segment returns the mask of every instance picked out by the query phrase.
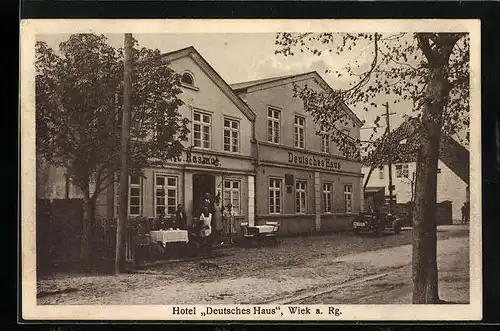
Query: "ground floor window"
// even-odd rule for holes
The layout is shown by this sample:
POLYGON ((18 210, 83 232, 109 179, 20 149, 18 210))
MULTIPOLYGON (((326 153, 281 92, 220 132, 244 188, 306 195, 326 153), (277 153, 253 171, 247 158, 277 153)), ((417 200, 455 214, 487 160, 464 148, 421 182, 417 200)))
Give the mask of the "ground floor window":
POLYGON ((330 213, 332 212, 333 196, 333 184, 331 183, 323 183, 323 213, 330 213))
POLYGON ((231 203, 232 208, 236 214, 240 214, 241 198, 241 192, 240 190, 241 186, 241 182, 238 180, 224 180, 223 203, 224 207, 231 203))
POLYGON ((352 213, 352 185, 350 184, 346 184, 348 185, 344 185, 344 193, 345 211, 347 213, 352 213))
POLYGON ((281 203, 282 205, 281 197, 282 179, 274 178, 270 178, 269 181, 269 213, 272 214, 277 214, 281 213, 281 203))
POLYGON ((177 177, 173 176, 160 175, 156 175, 155 182, 155 197, 156 195, 155 204, 156 202, 155 211, 155 216, 166 216, 171 215, 175 212, 178 201, 178 182, 177 177))
POLYGON ((296 208, 296 213, 306 213, 307 209, 307 181, 296 181, 296 188, 295 186, 296 192, 296 208))
POLYGON ((142 207, 142 199, 141 178, 139 175, 133 175, 129 177, 129 216, 137 216, 141 215, 142 207))

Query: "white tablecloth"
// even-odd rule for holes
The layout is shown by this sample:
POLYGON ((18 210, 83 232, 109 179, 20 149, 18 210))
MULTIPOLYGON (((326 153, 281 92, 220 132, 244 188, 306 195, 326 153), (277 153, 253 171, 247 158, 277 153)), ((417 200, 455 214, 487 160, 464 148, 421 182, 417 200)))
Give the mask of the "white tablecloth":
POLYGON ((259 229, 259 233, 272 233, 275 228, 275 226, 271 225, 256 225, 258 226, 254 226, 259 229))
POLYGON ((164 244, 168 243, 181 242, 188 242, 188 232, 185 230, 161 230, 157 231, 152 231, 150 232, 151 240, 154 242, 161 242, 164 244))

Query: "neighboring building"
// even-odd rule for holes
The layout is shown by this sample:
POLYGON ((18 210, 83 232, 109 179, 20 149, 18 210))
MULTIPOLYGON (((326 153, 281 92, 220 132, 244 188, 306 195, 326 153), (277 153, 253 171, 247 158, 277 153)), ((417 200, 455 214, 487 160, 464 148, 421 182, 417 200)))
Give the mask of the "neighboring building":
POLYGON ((144 178, 131 178, 129 196, 129 216, 157 217, 164 212, 167 217, 173 214, 177 204, 183 204, 189 221, 198 211, 198 204, 206 192, 215 196, 220 193, 222 204, 227 205, 230 201, 238 215, 238 220, 254 223, 254 169, 252 158, 251 138, 253 134, 253 122, 256 114, 237 96, 229 86, 192 46, 163 55, 164 61, 175 71, 182 75, 182 93, 180 97, 185 103, 180 108, 181 115, 191 121, 190 133, 185 144, 186 148, 178 160, 168 160, 161 166, 150 167, 143 170, 144 178))
MULTIPOLYGON (((325 81, 315 72, 234 84, 231 86, 256 114, 254 147, 256 152, 256 194, 259 198, 256 202, 256 215, 258 223, 280 219, 283 232, 302 233, 322 230, 345 229, 349 228, 351 217, 362 209, 362 176, 360 163, 342 156, 337 146, 323 137, 317 134, 318 128, 310 113, 306 113, 302 100, 294 95, 294 84, 317 89, 328 93, 331 89, 325 81)), ((344 110, 348 116, 350 123, 342 129, 353 139, 359 139, 361 122, 345 105, 344 110)))
MULTIPOLYGON (((182 75, 182 93, 180 97, 184 102, 179 112, 191 121, 190 133, 181 157, 176 160, 169 160, 143 170, 144 177, 130 177, 129 198, 129 216, 157 217, 164 211, 167 217, 172 214, 179 203, 185 206, 188 222, 196 215, 198 203, 206 192, 221 196, 223 205, 231 203, 238 214, 237 224, 244 221, 251 225, 269 220, 279 220, 284 233, 304 233, 320 230, 347 228, 353 215, 362 209, 362 176, 360 163, 341 156, 338 147, 317 135, 315 125, 310 115, 305 112, 302 100, 293 97, 293 83, 315 85, 320 89, 327 90, 331 89, 316 72, 282 78, 277 78, 229 86, 192 46, 163 55, 165 62, 174 70, 182 75)), ((68 198, 78 197, 78 193, 64 177, 64 171, 46 169, 37 173, 37 198, 68 198), (53 186, 58 189, 46 193, 46 188, 53 186)), ((113 185, 97 199, 97 218, 111 218, 117 216, 118 185, 113 185)), ((354 139, 359 138, 359 130, 362 123, 349 109, 344 107, 353 125, 345 127, 346 133, 354 139)))
MULTIPOLYGON (((461 208, 463 203, 467 201, 467 184, 444 163, 440 160, 438 163, 437 196, 437 202, 452 201, 452 212, 454 220, 461 220, 461 208)), ((409 162, 407 163, 398 163, 392 165, 392 176, 394 188, 393 195, 395 199, 396 203, 404 203, 411 202, 413 196, 415 184, 416 162, 409 162)), ((384 187, 386 199, 390 196, 388 188, 389 184, 388 164, 385 166, 374 169, 370 177, 367 187, 384 187)), ((365 176, 365 180, 370 168, 370 167, 363 166, 362 170, 365 176)))

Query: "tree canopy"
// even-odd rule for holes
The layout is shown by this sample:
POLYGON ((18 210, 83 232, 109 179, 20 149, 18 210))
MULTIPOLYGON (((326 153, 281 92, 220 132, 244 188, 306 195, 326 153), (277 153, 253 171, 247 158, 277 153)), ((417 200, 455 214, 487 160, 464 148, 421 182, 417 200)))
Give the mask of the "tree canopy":
MULTIPOLYGON (((467 145, 469 137, 468 130, 464 137, 456 134, 467 130, 469 123, 469 39, 466 33, 279 33, 276 38, 276 55, 293 56, 298 53, 308 53, 320 57, 327 56, 352 59, 345 68, 337 70, 326 70, 325 74, 338 78, 346 78, 349 83, 349 89, 335 89, 329 93, 319 92, 307 86, 300 88, 296 85, 296 95, 304 100, 306 110, 315 114, 315 118, 321 126, 327 128, 333 140, 344 147, 343 152, 347 154, 355 153, 357 144, 362 143, 361 154, 366 155, 373 154, 382 139, 374 139, 377 133, 377 129, 382 127, 380 115, 375 118, 373 131, 368 143, 349 140, 338 128, 346 125, 345 116, 341 110, 343 103, 366 111, 380 109, 380 100, 387 100, 396 108, 407 113, 406 117, 412 117, 418 120, 415 124, 420 122, 425 101, 425 92, 432 80, 432 69, 440 61, 446 60, 445 73, 448 91, 442 118, 438 119, 443 133, 455 137, 467 145), (444 60, 439 57, 451 47, 450 53, 444 60)), ((402 130, 384 142, 396 143, 407 138, 401 135, 402 130)), ((416 146, 407 145, 409 153, 413 153, 416 146)), ((386 162, 379 157, 378 161, 386 162)))
MULTIPOLYGON (((105 36, 92 34, 74 34, 59 45, 59 52, 54 51, 43 41, 36 42, 36 138, 37 152, 50 164, 65 168, 73 183, 84 191, 89 185, 89 179, 95 186, 94 197, 113 181, 114 174, 119 168, 123 82, 123 49, 117 49, 109 45, 105 36)), ((178 110, 182 103, 180 99, 180 77, 162 61, 160 51, 137 47, 137 41, 134 40, 133 59, 133 85, 129 160, 132 172, 137 172, 147 164, 147 159, 153 157, 164 159, 179 155, 182 149, 182 142, 187 140, 188 120, 182 117, 178 110)))

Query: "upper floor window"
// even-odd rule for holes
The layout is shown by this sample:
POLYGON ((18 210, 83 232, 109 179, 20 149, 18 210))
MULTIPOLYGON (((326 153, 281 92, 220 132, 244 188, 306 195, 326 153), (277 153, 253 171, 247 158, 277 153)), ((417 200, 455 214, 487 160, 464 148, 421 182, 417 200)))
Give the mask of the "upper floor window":
POLYGON ((408 178, 409 176, 409 169, 408 164, 397 164, 396 167, 396 177, 399 178, 408 178))
POLYGON ((294 146, 298 148, 304 148, 305 146, 305 118, 301 116, 295 116, 294 127, 294 146))
POLYGON ((187 72, 186 72, 182 74, 181 79, 181 83, 191 86, 194 86, 194 79, 193 75, 187 72))
POLYGON ((385 167, 381 166, 379 168, 379 179, 384 179, 384 168, 385 167))
POLYGON ((277 109, 269 107, 268 110, 268 142, 270 142, 278 144, 280 143, 280 135, 281 111, 277 109))
POLYGON ((212 125, 211 115, 200 112, 195 111, 193 115, 193 146, 198 148, 211 149, 211 123, 212 125))
POLYGON ((234 119, 224 118, 224 131, 223 135, 224 143, 224 151, 233 152, 239 152, 240 126, 239 121, 234 119))
POLYGON ((329 153, 330 151, 330 141, 329 136, 325 134, 321 136, 321 151, 325 153, 329 153))

